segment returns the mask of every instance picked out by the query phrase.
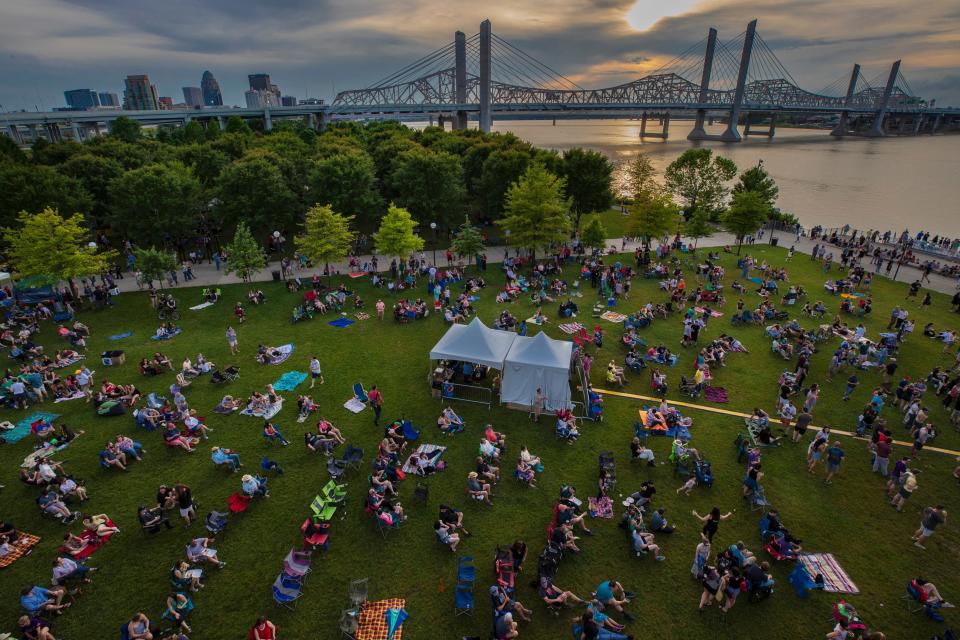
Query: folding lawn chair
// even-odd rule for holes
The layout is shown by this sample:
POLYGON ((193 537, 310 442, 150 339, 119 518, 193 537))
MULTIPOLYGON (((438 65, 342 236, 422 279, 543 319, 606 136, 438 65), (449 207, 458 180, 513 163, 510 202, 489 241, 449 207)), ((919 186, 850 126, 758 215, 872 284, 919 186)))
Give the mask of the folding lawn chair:
POLYGON ((273 596, 276 603, 293 611, 297 600, 302 596, 302 585, 299 580, 291 577, 282 572, 272 585, 273 596))
POLYGON ((364 455, 364 451, 362 448, 356 447, 348 443, 346 449, 339 460, 338 463, 342 465, 349 466, 359 471, 364 455))
POLYGON ((328 502, 323 496, 317 494, 310 506, 313 513, 313 518, 318 521, 327 522, 331 520, 336 511, 337 507, 335 503, 328 502))
POLYGON ((245 511, 248 507, 253 498, 236 492, 228 498, 228 504, 229 510, 233 513, 240 513, 245 511))
POLYGON ((355 610, 342 610, 338 623, 341 633, 341 637, 355 640, 355 635, 359 626, 358 615, 358 611, 354 609, 355 610))
POLYGON ((769 507, 769 502, 766 500, 762 486, 758 485, 756 489, 749 496, 751 512, 759 510, 763 510, 769 507))
POLYGON ((351 581, 348 590, 348 597, 354 607, 358 609, 367 603, 368 597, 368 585, 369 579, 365 578, 351 581))
POLYGON ((463 584, 458 583, 455 588, 454 595, 454 610, 455 616, 462 615, 472 615, 475 608, 475 604, 473 590, 473 583, 463 584))
POLYGON ((227 517, 227 513, 212 511, 206 516, 205 522, 205 526, 210 533, 214 535, 221 533, 226 527, 228 523, 227 517))
POLYGON ((353 386, 353 392, 355 397, 361 402, 366 403, 369 399, 367 394, 363 388, 362 383, 357 382, 353 386))
POLYGON ((345 472, 345 466, 341 465, 340 461, 332 457, 327 459, 327 471, 333 481, 337 480, 343 476, 345 472))
POLYGON ((458 559, 457 583, 472 583, 475 581, 476 573, 475 568, 472 563, 473 561, 473 556, 463 556, 458 559))
POLYGON ((346 491, 346 485, 336 483, 332 478, 323 488, 321 491, 321 495, 326 499, 328 503, 339 503, 343 502, 347 494, 346 491))
POLYGON ((299 528, 304 535, 304 543, 314 548, 319 547, 326 550, 329 543, 329 531, 330 527, 329 523, 324 523, 319 525, 323 532, 318 532, 307 535, 307 529, 313 523, 311 518, 306 518, 299 528))
POLYGON ((284 573, 288 576, 297 578, 302 582, 310 571, 311 557, 311 552, 307 550, 301 550, 291 549, 288 553, 284 560, 284 573))

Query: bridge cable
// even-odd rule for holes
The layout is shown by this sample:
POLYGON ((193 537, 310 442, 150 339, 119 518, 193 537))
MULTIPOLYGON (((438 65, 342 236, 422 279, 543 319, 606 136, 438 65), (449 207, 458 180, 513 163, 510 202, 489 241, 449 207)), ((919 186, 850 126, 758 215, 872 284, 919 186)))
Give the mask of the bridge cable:
POLYGON ((425 65, 431 64, 447 55, 454 50, 455 44, 451 43, 406 66, 394 73, 369 86, 368 89, 375 89, 397 84, 401 84, 405 78, 409 78, 414 73, 419 73, 425 65))
POLYGON ((562 74, 531 56, 521 49, 515 46, 506 40, 493 33, 491 39, 504 45, 521 57, 527 59, 535 66, 544 69, 548 77, 551 75, 564 81, 573 88, 582 90, 584 88, 579 85, 562 74))

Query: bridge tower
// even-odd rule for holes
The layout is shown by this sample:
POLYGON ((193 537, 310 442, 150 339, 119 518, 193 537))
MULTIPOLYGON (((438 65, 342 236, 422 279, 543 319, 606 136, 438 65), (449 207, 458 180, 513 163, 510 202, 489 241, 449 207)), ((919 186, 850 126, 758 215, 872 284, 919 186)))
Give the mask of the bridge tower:
POLYGON ((709 94, 709 84, 711 79, 713 59, 714 57, 717 34, 716 28, 710 28, 708 34, 705 56, 703 66, 698 102, 700 107, 696 112, 696 119, 694 127, 686 138, 689 140, 704 140, 708 137, 705 131, 704 126, 706 111, 702 106, 706 104, 709 94))
POLYGON ((757 20, 755 19, 748 24, 745 35, 743 48, 740 61, 738 77, 732 105, 729 115, 729 122, 726 131, 720 136, 721 140, 729 142, 740 142, 742 138, 738 129, 738 122, 742 107, 752 50, 755 38, 757 20))
POLYGON ((892 94, 899 71, 901 60, 898 60, 893 63, 889 77, 877 111, 875 115, 872 128, 864 134, 868 137, 881 137, 885 135, 883 124, 888 107, 890 98, 892 94))
POLYGON ((489 132, 492 124, 492 117, 490 99, 491 77, 491 36, 492 30, 491 21, 487 19, 480 24, 479 43, 479 127, 481 131, 489 132))
MULTIPOLYGON (((844 103, 844 107, 847 108, 850 106, 856 87, 860 72, 860 64, 855 64, 853 68, 844 103)), ((837 126, 832 130, 830 135, 835 136, 844 136, 848 134, 849 128, 848 120, 849 112, 845 110, 840 113, 840 117, 837 126)))
MULTIPOLYGON (((466 103, 466 82, 467 78, 466 69, 466 38, 464 32, 458 31, 455 34, 455 99, 457 104, 462 105, 466 103)), ((467 128, 467 112, 462 110, 457 110, 453 124, 453 128, 460 130, 467 128)))

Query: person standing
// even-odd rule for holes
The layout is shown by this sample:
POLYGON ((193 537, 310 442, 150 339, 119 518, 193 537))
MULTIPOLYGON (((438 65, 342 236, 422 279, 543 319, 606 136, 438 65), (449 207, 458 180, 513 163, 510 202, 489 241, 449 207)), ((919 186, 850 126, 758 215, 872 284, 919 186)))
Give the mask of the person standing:
POLYGON ((542 390, 539 386, 536 390, 534 398, 533 414, 535 422, 539 422, 540 416, 546 404, 546 397, 542 390))
POLYGON ((842 399, 844 401, 848 401, 850 397, 856 388, 859 384, 859 380, 856 374, 852 373, 848 378, 846 382, 846 387, 842 399))
POLYGON ((892 451, 892 446, 889 439, 886 434, 882 434, 876 445, 874 453, 874 458, 872 467, 872 471, 875 473, 879 471, 883 477, 888 477, 888 472, 889 456, 892 451))
POLYGON ((825 484, 831 484, 833 476, 839 471, 845 453, 841 447, 840 441, 834 441, 831 447, 826 450, 825 476, 824 481, 825 484))
POLYGON ((381 415, 383 398, 381 393, 378 389, 376 385, 373 385, 370 392, 368 394, 369 401, 374 413, 374 424, 379 427, 379 420, 381 415))
POLYGON ((313 389, 319 377, 320 384, 324 384, 324 379, 323 377, 320 363, 316 356, 312 356, 309 365, 311 380, 310 388, 313 389))
POLYGON ((926 507, 923 512, 920 528, 913 534, 912 539, 915 546, 921 549, 925 549, 923 542, 930 537, 934 535, 935 529, 946 521, 947 513, 943 505, 937 505, 933 507, 926 507))
POLYGON ((236 355, 238 352, 238 340, 236 332, 232 326, 228 326, 226 333, 226 338, 232 355, 236 355))
POLYGON ((812 415, 807 411, 803 411, 797 415, 792 438, 793 443, 798 443, 805 434, 807 429, 813 420, 812 415))
POLYGON ((385 306, 386 306, 382 299, 378 299, 375 306, 377 314, 378 320, 382 321, 384 318, 385 306))

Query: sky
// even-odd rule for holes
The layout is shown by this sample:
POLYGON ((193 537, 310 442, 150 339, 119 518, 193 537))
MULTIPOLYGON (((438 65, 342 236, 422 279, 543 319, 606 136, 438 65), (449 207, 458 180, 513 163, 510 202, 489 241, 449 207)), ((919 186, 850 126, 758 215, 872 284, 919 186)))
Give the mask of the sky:
POLYGON ((811 91, 841 82, 855 62, 862 65, 864 78, 881 83, 894 59, 903 58, 902 71, 914 93, 944 105, 960 105, 960 4, 954 0, 701 0, 489 0, 481 3, 452 0, 107 0, 0 0, 0 110, 43 110, 65 105, 63 90, 82 88, 121 93, 125 75, 147 73, 163 95, 182 101, 182 86, 199 86, 202 71, 210 69, 220 83, 226 104, 242 104, 248 73, 269 73, 284 94, 331 99, 336 91, 364 87, 453 40, 455 30, 476 34, 483 19, 490 18, 498 35, 586 88, 611 86, 639 78, 703 39, 711 26, 718 28, 721 41, 734 39, 751 19, 758 19, 758 32, 801 86, 811 91))

